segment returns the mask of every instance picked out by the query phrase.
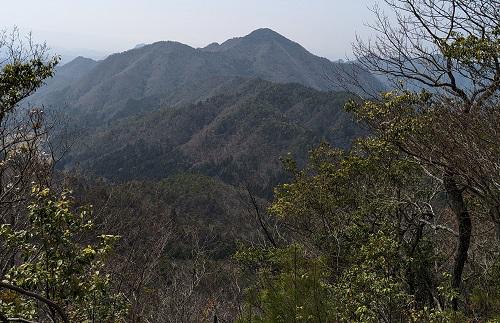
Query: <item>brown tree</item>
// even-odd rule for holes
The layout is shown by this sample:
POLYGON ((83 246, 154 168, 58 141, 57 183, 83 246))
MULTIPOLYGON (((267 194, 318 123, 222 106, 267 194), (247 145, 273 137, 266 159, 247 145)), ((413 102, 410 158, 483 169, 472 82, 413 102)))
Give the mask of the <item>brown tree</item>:
MULTIPOLYGON (((25 39, 19 35, 19 30, 15 29, 10 32, 0 31, 0 223, 7 223, 17 228, 23 225, 26 201, 30 197, 30 193, 33 183, 47 186, 53 167, 53 160, 48 143, 50 126, 47 124, 45 114, 41 108, 21 107, 22 103, 41 86, 45 80, 53 75, 58 58, 48 56, 47 46, 33 43, 30 34, 25 39)), ((15 251, 2 248, 0 252, 0 274, 4 273, 13 264, 15 251)))
MULTIPOLYGON (((395 14, 389 18, 378 6, 374 8, 376 22, 372 27, 376 32, 376 38, 367 42, 358 39, 354 47, 354 53, 361 66, 386 78, 392 88, 406 93, 398 98, 392 97, 383 99, 382 106, 390 108, 378 116, 363 114, 374 131, 385 133, 388 140, 421 163, 428 173, 441 180, 451 209, 455 216, 458 227, 458 237, 456 254, 453 266, 452 285, 456 290, 460 288, 472 234, 472 219, 464 194, 473 194, 489 207, 491 218, 496 225, 500 237, 499 207, 500 203, 498 162, 499 158, 498 103, 500 85, 499 40, 500 2, 496 0, 385 0, 386 4, 395 14), (405 119, 401 117, 401 110, 392 109, 401 97, 405 97, 406 113, 405 119), (424 90, 429 93, 417 99, 406 91, 424 90), (403 134, 393 130, 404 123, 408 125, 403 134)), ((457 309, 457 299, 452 306, 457 309)))

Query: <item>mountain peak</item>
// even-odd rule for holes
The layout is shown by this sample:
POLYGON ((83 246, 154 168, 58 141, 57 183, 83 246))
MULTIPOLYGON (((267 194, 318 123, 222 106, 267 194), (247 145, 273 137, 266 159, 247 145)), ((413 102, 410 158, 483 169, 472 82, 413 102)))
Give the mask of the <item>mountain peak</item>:
POLYGON ((257 38, 263 40, 283 39, 287 38, 269 28, 261 28, 253 31, 245 37, 248 38, 257 38))
POLYGON ((93 59, 82 56, 80 56, 76 57, 76 58, 71 61, 73 62, 95 62, 95 60, 93 59))
POLYGON ((92 64, 98 62, 94 60, 93 59, 81 56, 79 56, 77 57, 63 65, 67 67, 80 65, 85 64, 92 64))
POLYGON ((237 37, 227 40, 221 44, 216 43, 212 43, 201 49, 205 51, 216 52, 224 51, 232 49, 236 47, 245 46, 253 46, 268 43, 275 42, 283 44, 286 44, 286 46, 301 46, 294 42, 269 28, 260 28, 253 31, 247 35, 242 37, 237 37))

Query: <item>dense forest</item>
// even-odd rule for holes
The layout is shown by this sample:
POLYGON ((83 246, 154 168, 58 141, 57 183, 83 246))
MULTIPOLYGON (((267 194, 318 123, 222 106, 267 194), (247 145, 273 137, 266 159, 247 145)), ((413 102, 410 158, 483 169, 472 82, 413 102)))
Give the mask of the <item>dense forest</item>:
POLYGON ((389 13, 375 7, 372 40, 354 39, 352 62, 334 62, 313 55, 298 44, 269 29, 259 29, 246 36, 196 49, 176 42, 161 42, 137 47, 99 61, 79 57, 61 67, 45 45, 34 42, 16 29, 0 33, 0 322, 448 322, 500 322, 500 3, 496 0, 386 0, 389 13))

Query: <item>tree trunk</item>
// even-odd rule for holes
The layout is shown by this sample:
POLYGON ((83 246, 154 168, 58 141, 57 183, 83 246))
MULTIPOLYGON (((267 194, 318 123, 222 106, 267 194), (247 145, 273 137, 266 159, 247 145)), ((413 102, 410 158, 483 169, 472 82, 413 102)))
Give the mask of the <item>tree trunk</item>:
POLYGON ((498 205, 493 207, 490 209, 490 213, 493 223, 494 221, 496 237, 497 241, 500 241, 500 206, 498 205))
MULTIPOLYGON (((452 278, 452 287, 459 292, 462 279, 462 275, 465 263, 467 261, 468 251, 470 243, 472 230, 472 224, 471 219, 463 198, 463 193, 459 188, 453 176, 449 175, 445 175, 444 180, 444 184, 448 197, 449 203, 458 223, 458 230, 459 234, 458 239, 458 244, 454 262, 452 278)), ((452 302, 453 310, 458 310, 458 299, 456 296, 452 302)))

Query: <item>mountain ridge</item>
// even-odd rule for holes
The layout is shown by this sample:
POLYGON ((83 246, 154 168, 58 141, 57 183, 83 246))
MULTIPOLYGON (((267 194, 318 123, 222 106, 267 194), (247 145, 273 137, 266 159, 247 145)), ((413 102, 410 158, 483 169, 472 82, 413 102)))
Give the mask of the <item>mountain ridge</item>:
POLYGON ((76 163, 100 176, 119 182, 135 179, 155 180, 168 177, 180 172, 194 172, 217 178, 232 185, 238 185, 243 182, 253 186, 261 194, 270 194, 270 188, 285 177, 279 158, 290 152, 301 163, 305 161, 309 149, 323 140, 340 147, 348 147, 352 139, 361 134, 361 130, 343 110, 343 103, 352 96, 343 92, 323 92, 296 84, 278 84, 262 80, 249 80, 239 79, 231 86, 233 93, 226 91, 199 102, 177 107, 166 107, 137 115, 129 115, 92 130, 81 144, 62 161, 70 168, 76 163))
MULTIPOLYGON (((168 106, 176 102, 165 102, 168 97, 174 96, 179 89, 191 87, 195 92, 201 92, 192 86, 207 82, 238 77, 247 78, 258 78, 279 83, 297 83, 320 90, 344 90, 335 84, 336 74, 345 70, 360 69, 351 64, 334 63, 325 58, 313 55, 300 45, 269 29, 258 29, 250 34, 224 42, 217 51, 197 48, 174 41, 160 41, 123 52, 110 55, 106 59, 89 64, 90 68, 79 73, 74 73, 71 82, 58 82, 59 75, 67 74, 70 67, 77 63, 73 62, 60 67, 52 82, 60 85, 53 87, 50 82, 39 94, 35 95, 34 100, 49 106, 66 106, 71 113, 83 115, 89 118, 94 117, 94 121, 107 120, 130 100, 138 100, 156 98, 168 106)), ((378 89, 384 87, 377 79, 367 72, 358 70, 363 83, 378 89)), ((188 95, 185 100, 179 100, 182 104, 195 101, 206 97, 206 92, 198 95, 188 95)), ((205 84, 204 87, 209 94, 212 84, 205 84)), ((212 85, 216 88, 220 84, 216 82, 212 85)))
MULTIPOLYGON (((231 185, 252 184, 260 194, 270 196, 272 187, 282 181, 285 177, 279 158, 291 152, 299 162, 304 162, 310 149, 323 140, 339 147, 347 147, 362 131, 343 110, 344 103, 353 96, 331 82, 337 72, 357 67, 348 63, 335 63, 312 54, 300 45, 269 29, 259 29, 245 36, 229 40, 220 45, 211 45, 215 50, 197 49, 175 41, 161 41, 112 55, 101 61, 94 61, 81 58, 61 67, 58 73, 38 99, 48 108, 59 109, 72 121, 71 128, 78 129, 80 136, 61 166, 70 169, 78 165, 100 177, 119 182, 139 179, 157 180, 183 172, 193 172, 217 178, 231 185), (71 79, 63 78, 69 74, 71 79)), ((362 71, 365 83, 378 86, 376 79, 368 73, 362 71)))

